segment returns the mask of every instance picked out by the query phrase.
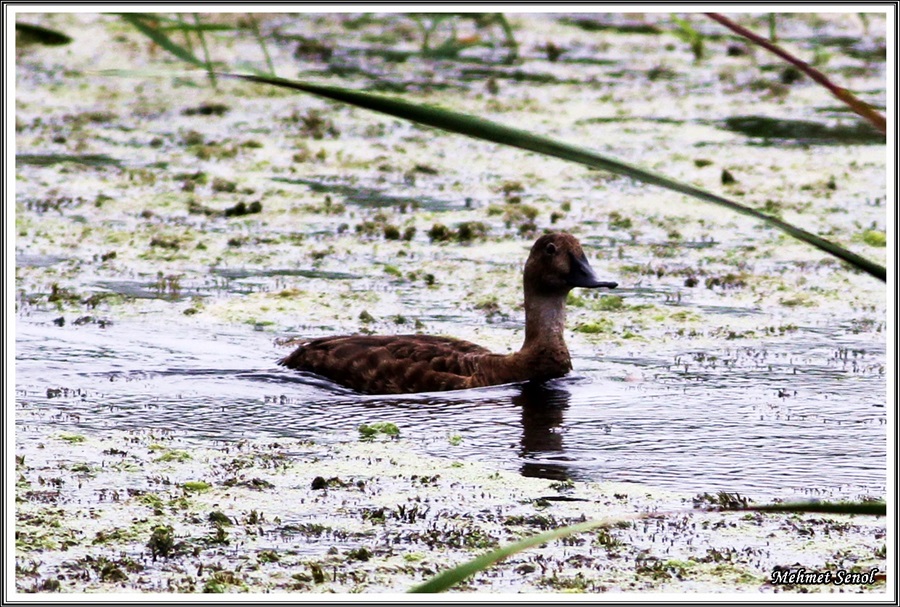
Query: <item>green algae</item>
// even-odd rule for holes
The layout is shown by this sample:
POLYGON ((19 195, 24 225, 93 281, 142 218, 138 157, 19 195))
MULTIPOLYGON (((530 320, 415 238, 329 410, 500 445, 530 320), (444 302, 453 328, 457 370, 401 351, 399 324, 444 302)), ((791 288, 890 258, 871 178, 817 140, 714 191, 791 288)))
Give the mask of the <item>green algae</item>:
POLYGON ((66 434, 68 435, 62 435, 58 438, 71 444, 76 444, 85 442, 86 438, 82 435, 72 435, 66 434))
POLYGON ((192 457, 189 452, 181 450, 170 450, 166 449, 163 453, 156 458, 155 461, 160 462, 184 462, 190 460, 192 457))
POLYGON ((358 428, 359 435, 361 440, 371 440, 380 435, 392 438, 400 437, 400 431, 396 424, 389 422, 375 422, 370 424, 361 424, 358 428))
POLYGON ((182 486, 186 492, 195 493, 202 493, 207 491, 211 489, 211 485, 205 481, 187 481, 182 484, 182 486))
POLYGON ((591 334, 612 333, 615 326, 612 320, 606 319, 600 319, 602 320, 585 322, 576 325, 574 329, 577 332, 591 334))
POLYGON ((862 235, 862 240, 868 245, 874 247, 886 247, 886 234, 884 231, 872 230, 866 230, 862 235))
POLYGON ((159 515, 163 514, 164 499, 160 496, 152 493, 146 492, 137 497, 138 502, 152 509, 154 513, 159 515))

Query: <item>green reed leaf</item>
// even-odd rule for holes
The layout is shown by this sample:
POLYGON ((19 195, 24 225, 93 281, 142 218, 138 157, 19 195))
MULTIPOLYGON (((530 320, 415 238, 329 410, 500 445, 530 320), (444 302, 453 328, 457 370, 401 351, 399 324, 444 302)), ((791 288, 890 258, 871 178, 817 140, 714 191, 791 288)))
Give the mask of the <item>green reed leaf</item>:
POLYGON ((432 593, 444 591, 470 576, 509 556, 529 548, 572 535, 610 526, 623 521, 639 518, 644 515, 636 515, 631 517, 623 517, 603 519, 596 521, 589 521, 548 531, 497 549, 439 574, 427 581, 409 590, 410 593, 432 593))
POLYGON ((197 66, 206 68, 207 64, 193 55, 191 51, 175 42, 159 28, 149 24, 150 19, 154 19, 157 17, 151 15, 120 13, 118 15, 162 48, 178 58, 197 66))

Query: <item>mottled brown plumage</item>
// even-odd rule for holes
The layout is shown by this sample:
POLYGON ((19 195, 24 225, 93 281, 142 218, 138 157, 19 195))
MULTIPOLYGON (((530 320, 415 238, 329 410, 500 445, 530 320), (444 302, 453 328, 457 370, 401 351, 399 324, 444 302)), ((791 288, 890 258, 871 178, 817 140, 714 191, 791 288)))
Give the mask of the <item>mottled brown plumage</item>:
POLYGON ((294 352, 279 361, 280 365, 317 374, 357 391, 372 394, 392 394, 452 390, 526 381, 542 381, 563 376, 571 370, 571 360, 564 340, 565 302, 568 292, 575 287, 595 288, 600 287, 615 288, 617 283, 597 281, 577 239, 567 233, 553 233, 540 237, 532 248, 524 270, 526 330, 525 341, 519 352, 507 355, 495 354, 473 343, 452 338, 421 335, 374 336, 357 335, 320 338, 300 343, 294 352))

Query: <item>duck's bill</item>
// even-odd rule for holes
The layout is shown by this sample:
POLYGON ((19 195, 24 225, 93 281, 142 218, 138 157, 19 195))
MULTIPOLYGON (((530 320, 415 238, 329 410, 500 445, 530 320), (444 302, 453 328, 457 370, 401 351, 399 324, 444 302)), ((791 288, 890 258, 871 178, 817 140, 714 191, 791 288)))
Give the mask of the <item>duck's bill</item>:
POLYGON ((577 257, 572 255, 571 259, 570 272, 566 278, 566 282, 573 287, 590 288, 616 288, 619 283, 598 280, 585 256, 577 257))

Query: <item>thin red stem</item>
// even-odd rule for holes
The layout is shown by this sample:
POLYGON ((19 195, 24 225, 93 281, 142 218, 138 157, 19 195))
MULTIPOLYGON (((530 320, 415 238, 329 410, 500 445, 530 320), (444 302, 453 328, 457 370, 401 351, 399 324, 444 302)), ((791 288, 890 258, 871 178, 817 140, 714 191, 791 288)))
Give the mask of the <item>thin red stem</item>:
POLYGON ((826 88, 835 96, 850 107, 855 112, 867 120, 883 133, 886 133, 886 118, 870 105, 860 100, 848 90, 835 84, 824 74, 807 63, 795 57, 777 45, 718 13, 704 13, 709 17, 735 32, 739 35, 750 40, 795 66, 813 80, 826 88))

